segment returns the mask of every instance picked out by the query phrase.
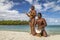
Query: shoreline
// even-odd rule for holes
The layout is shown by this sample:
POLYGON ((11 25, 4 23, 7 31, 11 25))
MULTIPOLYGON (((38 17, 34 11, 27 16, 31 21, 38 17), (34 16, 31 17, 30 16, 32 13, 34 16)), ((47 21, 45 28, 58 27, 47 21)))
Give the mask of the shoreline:
POLYGON ((60 34, 58 35, 50 35, 47 37, 41 37, 33 36, 28 32, 22 32, 10 31, 0 31, 0 40, 60 40, 60 34))

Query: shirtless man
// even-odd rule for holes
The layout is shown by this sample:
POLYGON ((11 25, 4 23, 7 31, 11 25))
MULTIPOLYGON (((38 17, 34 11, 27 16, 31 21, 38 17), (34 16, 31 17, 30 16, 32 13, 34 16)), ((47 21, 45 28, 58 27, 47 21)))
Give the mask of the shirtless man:
POLYGON ((31 6, 31 9, 28 15, 27 13, 27 15, 30 19, 29 23, 31 31, 31 34, 34 36, 36 34, 35 29, 35 18, 36 14, 35 7, 33 6, 31 6))
POLYGON ((45 37, 47 37, 47 32, 46 34, 45 28, 47 25, 47 24, 44 18, 43 19, 41 13, 38 13, 38 19, 36 21, 36 25, 37 23, 38 27, 36 31, 37 35, 36 33, 37 36, 41 36, 41 35, 45 37))

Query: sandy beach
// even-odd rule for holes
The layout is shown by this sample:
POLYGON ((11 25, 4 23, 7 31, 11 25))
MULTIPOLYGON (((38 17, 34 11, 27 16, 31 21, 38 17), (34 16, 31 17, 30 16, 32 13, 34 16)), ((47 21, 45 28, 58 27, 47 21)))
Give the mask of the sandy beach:
POLYGON ((0 31, 0 40, 60 40, 60 35, 51 35, 47 37, 40 37, 32 36, 30 33, 26 32, 21 32, 9 31, 0 31))

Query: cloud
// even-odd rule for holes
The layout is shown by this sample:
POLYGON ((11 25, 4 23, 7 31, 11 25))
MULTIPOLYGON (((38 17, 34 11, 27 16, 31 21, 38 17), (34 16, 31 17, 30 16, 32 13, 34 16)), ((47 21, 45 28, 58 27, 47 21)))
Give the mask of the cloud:
POLYGON ((41 11, 42 9, 42 8, 41 4, 34 4, 36 10, 39 10, 37 12, 41 11))
POLYGON ((4 0, 0 0, 0 10, 6 10, 10 9, 13 5, 13 2, 11 2, 4 0))
POLYGON ((47 11, 47 9, 50 9, 51 12, 59 11, 60 10, 60 6, 59 5, 56 5, 56 3, 54 2, 47 3, 47 7, 46 4, 44 4, 45 5, 45 11, 47 11), (51 8, 51 9, 50 8, 51 8))
POLYGON ((0 0, 0 20, 27 20, 28 18, 26 14, 22 13, 20 15, 19 11, 15 10, 9 10, 15 5, 12 1, 6 0, 0 0))
MULTIPOLYGON (((43 12, 48 10, 49 8, 51 12, 54 12, 60 10, 60 6, 58 4, 57 6, 55 1, 54 3, 54 1, 50 2, 47 0, 46 1, 46 3, 42 4, 40 4, 39 5, 38 0, 37 2, 36 0, 34 5, 37 11, 43 11, 43 12), (45 7, 43 9, 42 5, 45 7)), ((60 2, 60 1, 57 2, 58 3, 59 2, 60 2)))
POLYGON ((60 2, 60 0, 59 0, 56 2, 55 1, 49 2, 48 0, 44 0, 46 1, 44 4, 39 4, 39 1, 38 3, 39 0, 35 0, 33 3, 33 0, 25 0, 27 1, 31 4, 33 4, 38 12, 40 11, 44 11, 43 12, 48 10, 49 8, 50 10, 50 11, 54 12, 60 10, 60 6, 59 6, 55 4, 59 2, 60 2), (45 7, 43 9, 42 5, 45 7), (54 10, 55 11, 53 11, 53 10, 54 10))
POLYGON ((46 0, 47 2, 43 4, 41 4, 38 3, 38 0, 33 2, 35 3, 33 4, 35 7, 37 11, 47 11, 49 9, 54 7, 55 5, 56 7, 55 2, 49 2, 46 0), (43 9, 42 5, 45 7, 43 9))
POLYGON ((47 24, 50 25, 60 25, 60 18, 46 18, 47 24))
POLYGON ((57 3, 59 3, 60 1, 60 0, 58 0, 57 3))
POLYGON ((55 5, 56 7, 55 2, 47 2, 49 3, 44 3, 43 5, 45 8, 41 11, 47 11, 49 9, 54 7, 55 5))
POLYGON ((0 17, 1 20, 19 20, 23 21, 24 20, 28 21, 29 19, 26 14, 23 13, 19 14, 19 12, 15 10, 10 10, 12 11, 5 10, 7 11, 1 12, 0 17))
POLYGON ((7 0, 0 0, 0 2, 5 2, 7 0))
POLYGON ((52 10, 57 11, 59 11, 60 10, 60 6, 56 5, 52 10))
POLYGON ((24 0, 30 3, 31 5, 33 2, 33 0, 24 0))
POLYGON ((56 5, 56 2, 48 2, 48 3, 43 4, 45 8, 45 11, 47 11, 47 9, 50 9, 51 12, 59 11, 60 10, 60 6, 59 5, 56 5), (51 8, 51 9, 50 8, 51 8))

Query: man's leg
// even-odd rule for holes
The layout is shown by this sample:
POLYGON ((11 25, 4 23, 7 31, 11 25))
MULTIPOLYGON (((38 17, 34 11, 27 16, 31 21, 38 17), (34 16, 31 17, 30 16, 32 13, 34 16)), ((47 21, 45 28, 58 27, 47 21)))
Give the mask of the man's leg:
POLYGON ((31 23, 32 25, 31 24, 32 30, 32 35, 36 35, 35 28, 35 19, 33 19, 31 23))
POLYGON ((30 27, 30 31, 31 33, 29 34, 32 34, 32 29, 31 25, 32 27, 31 22, 29 22, 30 27))
POLYGON ((46 33, 45 28, 42 32, 42 35, 45 37, 47 37, 47 31, 46 33))
POLYGON ((35 28, 33 24, 32 26, 32 34, 33 36, 36 35, 35 28))
POLYGON ((34 25, 30 22, 29 22, 31 33, 29 34, 35 35, 36 34, 34 25))

